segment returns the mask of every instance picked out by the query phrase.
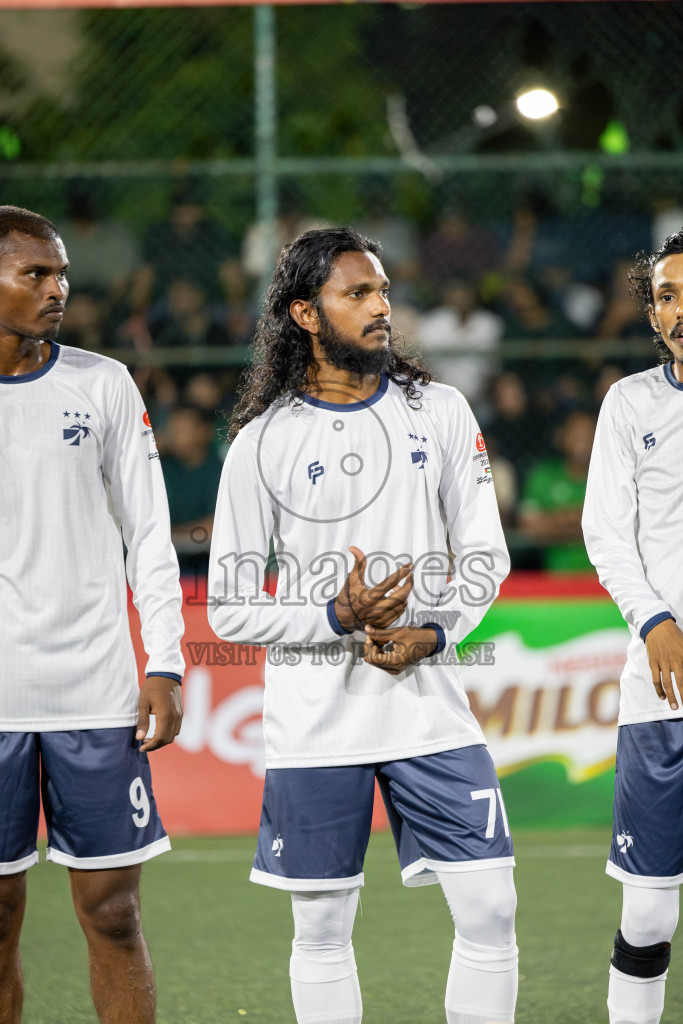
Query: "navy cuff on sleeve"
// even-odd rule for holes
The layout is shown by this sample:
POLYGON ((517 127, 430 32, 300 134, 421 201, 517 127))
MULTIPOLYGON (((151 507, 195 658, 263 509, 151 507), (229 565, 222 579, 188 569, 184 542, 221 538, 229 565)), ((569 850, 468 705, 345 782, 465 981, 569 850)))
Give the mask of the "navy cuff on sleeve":
POLYGON ((437 623, 430 622, 422 624, 422 628, 431 628, 437 633, 437 644, 435 648, 428 656, 429 657, 442 652, 446 645, 446 639, 445 632, 441 625, 437 623))
POLYGON ((162 672, 150 672, 152 673, 147 673, 146 678, 148 678, 151 676, 157 676, 171 679, 175 680, 178 684, 182 684, 182 677, 174 673, 162 672))
POLYGON ((338 635, 343 636, 349 635, 352 631, 348 631, 343 628, 339 622, 334 609, 334 604, 335 598, 333 598, 328 601, 327 608, 327 614, 329 622, 332 628, 338 635))
POLYGON ((676 621, 673 615, 669 612, 662 612, 652 617, 645 623, 641 629, 640 634, 641 639, 645 641, 647 635, 655 626, 668 619, 676 621))

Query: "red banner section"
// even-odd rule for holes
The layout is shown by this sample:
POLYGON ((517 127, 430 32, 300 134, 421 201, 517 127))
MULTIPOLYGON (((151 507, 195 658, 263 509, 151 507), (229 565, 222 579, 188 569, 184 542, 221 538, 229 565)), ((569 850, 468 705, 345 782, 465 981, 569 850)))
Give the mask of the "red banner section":
MULTIPOLYGON (((187 667, 183 687, 185 714, 181 733, 173 745, 151 754, 154 790, 165 826, 171 834, 223 834, 255 831, 258 827, 264 768, 262 729, 264 650, 221 643, 209 628, 205 604, 195 595, 192 585, 184 583, 186 629, 183 647, 187 667)), ((140 639, 137 613, 131 604, 130 619, 138 665, 144 668, 146 658, 140 639)))
POLYGON ((543 572, 528 571, 512 573, 503 583, 500 590, 500 599, 567 599, 608 597, 607 593, 601 585, 594 571, 550 574, 543 572))
MULTIPOLYGON (((154 790, 165 827, 171 835, 252 833, 258 829, 264 769, 262 722, 265 649, 220 642, 208 625, 205 604, 190 580, 183 584, 185 598, 184 617, 186 629, 183 645, 186 667, 183 689, 185 715, 181 732, 174 744, 151 754, 154 790)), ((130 604, 130 622, 138 664, 143 669, 147 659, 140 639, 138 615, 130 604)), ((375 803, 374 827, 386 827, 388 822, 378 793, 375 803)))

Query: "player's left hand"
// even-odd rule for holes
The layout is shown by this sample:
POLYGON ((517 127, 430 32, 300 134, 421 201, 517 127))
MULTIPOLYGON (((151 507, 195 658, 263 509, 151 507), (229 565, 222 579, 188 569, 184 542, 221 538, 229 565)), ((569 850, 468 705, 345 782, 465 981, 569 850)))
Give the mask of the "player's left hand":
POLYGON ((438 643, 438 638, 434 629, 408 626, 383 629, 367 625, 365 629, 366 635, 364 647, 364 661, 377 667, 393 675, 397 675, 407 667, 419 662, 433 653, 438 643), (390 644, 391 648, 387 650, 383 649, 390 644))
POLYGON ((138 706, 138 716, 136 740, 143 740, 140 748, 144 753, 172 743, 180 730, 183 714, 181 687, 175 680, 162 676, 148 676, 142 686, 138 706), (155 733, 146 739, 151 714, 156 715, 155 733))

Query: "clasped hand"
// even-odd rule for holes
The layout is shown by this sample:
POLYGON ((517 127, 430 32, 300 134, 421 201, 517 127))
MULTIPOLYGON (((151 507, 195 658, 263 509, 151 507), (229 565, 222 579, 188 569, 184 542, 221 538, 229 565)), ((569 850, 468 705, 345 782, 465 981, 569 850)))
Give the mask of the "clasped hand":
POLYGON ((355 630, 365 630, 364 660, 394 675, 430 654, 437 645, 438 639, 434 629, 408 626, 389 628, 404 612, 413 586, 413 564, 407 563, 374 586, 368 588, 364 578, 367 562, 366 556, 356 547, 348 548, 354 556, 354 565, 334 603, 334 610, 340 625, 348 632, 355 630))

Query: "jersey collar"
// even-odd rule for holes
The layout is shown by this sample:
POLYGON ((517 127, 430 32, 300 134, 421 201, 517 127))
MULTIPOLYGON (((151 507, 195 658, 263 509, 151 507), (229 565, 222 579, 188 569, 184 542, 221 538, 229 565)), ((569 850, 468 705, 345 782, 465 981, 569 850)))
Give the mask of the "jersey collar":
POLYGON ((58 357, 60 347, 55 341, 50 341, 51 351, 49 358, 39 369, 31 373, 15 375, 0 375, 0 383, 5 384, 18 384, 33 381, 45 375, 54 365, 58 357))
POLYGON ((380 375, 380 382, 376 391, 368 399, 353 403, 332 403, 321 400, 304 393, 300 395, 306 403, 319 408, 331 410, 338 412, 351 412, 363 410, 373 405, 381 399, 388 389, 389 377, 385 372, 380 375))
POLYGON ((678 381, 673 371, 673 362, 670 362, 664 365, 664 374, 668 382, 675 388, 683 391, 683 384, 678 381))

